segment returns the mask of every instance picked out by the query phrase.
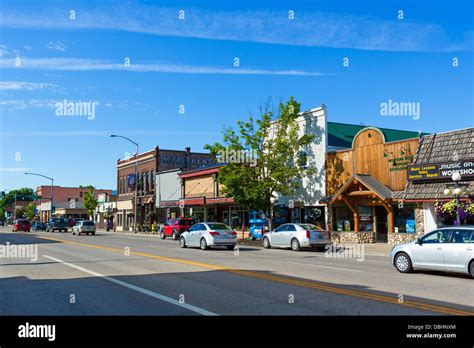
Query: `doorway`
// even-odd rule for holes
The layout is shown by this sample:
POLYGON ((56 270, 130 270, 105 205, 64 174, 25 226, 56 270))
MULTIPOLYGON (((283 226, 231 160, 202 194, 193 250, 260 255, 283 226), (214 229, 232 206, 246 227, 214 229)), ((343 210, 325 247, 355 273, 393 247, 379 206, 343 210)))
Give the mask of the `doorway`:
POLYGON ((388 235, 387 212, 385 208, 381 206, 376 206, 375 208, 376 230, 376 242, 382 242, 387 243, 388 241, 388 235))

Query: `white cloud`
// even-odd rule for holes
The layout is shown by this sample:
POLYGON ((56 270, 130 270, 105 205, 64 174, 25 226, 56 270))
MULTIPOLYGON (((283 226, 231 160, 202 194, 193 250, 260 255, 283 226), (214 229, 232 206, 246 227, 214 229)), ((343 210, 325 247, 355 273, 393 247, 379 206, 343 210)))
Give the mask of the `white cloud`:
POLYGON ((65 43, 62 41, 58 41, 54 42, 50 41, 44 46, 47 48, 51 50, 53 50, 65 52, 67 47, 65 43))
POLYGON ((179 8, 168 8, 147 4, 125 4, 112 6, 106 4, 89 8, 76 6, 77 20, 71 20, 66 14, 70 9, 54 8, 46 6, 33 15, 11 10, 2 17, 4 27, 38 28, 87 29, 120 30, 166 36, 187 37, 218 40, 230 40, 292 45, 396 51, 428 51, 473 50, 469 37, 463 42, 452 42, 443 28, 435 23, 418 23, 408 20, 401 21, 394 19, 381 19, 366 15, 356 15, 341 13, 314 11, 296 11, 294 20, 289 19, 287 11, 266 10, 238 11, 209 10, 193 8, 185 8, 185 20, 178 19, 179 8))
POLYGON ((0 81, 0 91, 11 90, 20 90, 35 91, 43 89, 51 89, 55 90, 59 88, 60 86, 55 84, 47 83, 34 83, 30 82, 12 81, 0 81))
POLYGON ((16 57, 19 55, 19 51, 8 47, 5 45, 0 45, 0 58, 9 57, 16 57))
POLYGON ((82 59, 78 58, 31 58, 23 57, 21 67, 15 67, 12 59, 0 59, 0 68, 39 70, 87 71, 101 70, 118 71, 145 72, 170 73, 193 74, 223 74, 246 75, 283 75, 306 76, 323 76, 331 74, 298 70, 275 70, 257 69, 233 67, 199 66, 176 64, 161 63, 137 64, 130 64, 130 66, 126 66, 122 63, 118 63, 104 60, 82 59))

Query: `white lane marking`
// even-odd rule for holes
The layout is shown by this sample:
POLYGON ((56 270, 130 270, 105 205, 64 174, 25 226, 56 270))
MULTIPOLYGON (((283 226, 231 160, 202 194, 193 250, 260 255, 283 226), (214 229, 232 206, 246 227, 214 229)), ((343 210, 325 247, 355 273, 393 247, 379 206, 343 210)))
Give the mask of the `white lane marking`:
POLYGON ((180 302, 174 299, 157 293, 122 281, 87 269, 67 262, 61 260, 47 255, 41 255, 44 257, 68 266, 89 274, 96 276, 114 283, 136 291, 149 296, 169 303, 192 311, 202 315, 209 316, 215 316, 219 314, 217 314, 195 306, 188 304, 180 302))
POLYGON ((301 265, 314 267, 323 268, 333 269, 346 271, 355 272, 361 273, 363 271, 358 270, 345 268, 341 268, 335 267, 318 265, 303 263, 298 262, 286 261, 288 263, 297 264, 301 265))

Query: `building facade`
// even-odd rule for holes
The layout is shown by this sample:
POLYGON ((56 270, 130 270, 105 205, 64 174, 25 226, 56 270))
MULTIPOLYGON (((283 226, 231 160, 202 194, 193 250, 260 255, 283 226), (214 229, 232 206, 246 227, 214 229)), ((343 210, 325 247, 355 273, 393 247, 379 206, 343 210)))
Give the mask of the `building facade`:
MULTIPOLYGON (((155 177, 157 172, 167 170, 178 168, 195 168, 210 164, 214 162, 214 157, 207 153, 202 153, 192 152, 188 146, 184 151, 160 149, 157 145, 153 150, 138 154, 137 176, 136 180, 137 188, 137 214, 136 221, 139 229, 146 225, 150 227, 152 223, 157 220, 155 209, 156 204, 155 177)), ((129 184, 129 178, 135 174, 135 170, 136 156, 117 161, 117 190, 118 194, 117 203, 117 230, 131 230, 134 220, 135 188, 129 184)))
POLYGON ((235 203, 234 198, 225 197, 222 193, 223 185, 218 182, 219 170, 225 164, 216 164, 199 169, 187 171, 178 175, 181 180, 181 197, 179 202, 180 206, 181 216, 191 217, 199 221, 213 221, 222 222, 234 228, 240 228, 243 224, 248 226, 248 211, 235 203))
POLYGON ((328 207, 328 228, 332 231, 332 237, 335 242, 365 243, 380 242, 393 242, 397 235, 414 234, 420 227, 416 225, 416 204, 400 204, 400 199, 406 186, 407 174, 407 166, 411 164, 419 144, 419 133, 372 127, 362 127, 352 136, 355 125, 334 124, 333 127, 340 128, 333 134, 346 134, 338 140, 340 145, 344 144, 344 137, 352 140, 350 148, 343 150, 341 145, 338 150, 328 152, 326 158, 326 180, 327 194, 324 199, 328 207))
MULTIPOLYGON (((49 221, 51 217, 51 203, 50 199, 52 190, 53 195, 54 207, 53 217, 70 218, 89 218, 87 210, 83 205, 82 201, 85 193, 91 190, 87 187, 67 187, 42 185, 42 186, 37 187, 36 194, 42 198, 36 201, 36 206, 39 216, 40 221, 45 222, 49 221)), ((94 189, 94 195, 97 199, 101 194, 112 195, 112 190, 98 189, 94 189)))
MULTIPOLYGON (((446 196, 443 192, 453 184, 452 177, 453 173, 459 173, 461 177, 460 184, 464 187, 460 196, 461 204, 472 204, 474 189, 474 128, 460 130, 422 136, 419 147, 412 165, 408 167, 408 182, 401 198, 404 205, 413 205, 417 206, 416 223, 419 228, 416 234, 397 240, 400 242, 413 239, 429 231, 441 226, 454 225, 456 220, 454 212, 449 213, 445 212, 442 206, 455 198, 451 194, 446 196)), ((474 224, 474 215, 464 213, 460 223, 467 223, 474 224)))
POLYGON ((324 228, 326 225, 326 205, 320 201, 325 195, 326 188, 325 157, 328 145, 327 130, 327 113, 325 105, 320 105, 322 106, 300 113, 296 119, 298 126, 298 136, 309 134, 313 135, 313 141, 306 147, 300 151, 300 155, 304 160, 303 165, 312 167, 316 170, 313 174, 307 175, 301 180, 299 188, 292 195, 284 196, 276 192, 277 197, 275 211, 278 211, 287 221, 299 223, 302 222, 315 224, 324 228))

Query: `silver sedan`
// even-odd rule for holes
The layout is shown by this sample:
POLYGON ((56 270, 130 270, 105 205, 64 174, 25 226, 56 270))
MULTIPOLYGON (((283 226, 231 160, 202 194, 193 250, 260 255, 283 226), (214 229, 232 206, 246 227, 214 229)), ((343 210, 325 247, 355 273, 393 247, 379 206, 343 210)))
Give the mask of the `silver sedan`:
POLYGON ((78 222, 77 223, 77 224, 73 226, 72 230, 72 234, 75 235, 75 234, 80 235, 84 233, 88 235, 90 234, 95 235, 96 230, 94 221, 82 220, 78 222))
POLYGON ((326 246, 331 244, 329 232, 322 230, 316 226, 311 224, 287 223, 270 232, 265 234, 262 241, 264 247, 266 248, 275 247, 290 248, 295 251, 299 250, 303 247, 316 247, 319 249, 324 250, 326 246))
POLYGON ((390 254, 392 263, 399 272, 408 273, 414 270, 428 270, 452 272, 470 274, 474 278, 474 226, 469 226, 456 226, 440 228, 430 232, 415 241, 393 247, 390 254))
POLYGON ((229 250, 234 250, 237 240, 237 234, 233 229, 223 223, 209 222, 202 222, 193 225, 191 228, 181 234, 180 239, 180 247, 184 248, 191 246, 199 247, 204 250, 214 246, 224 246, 229 250))

